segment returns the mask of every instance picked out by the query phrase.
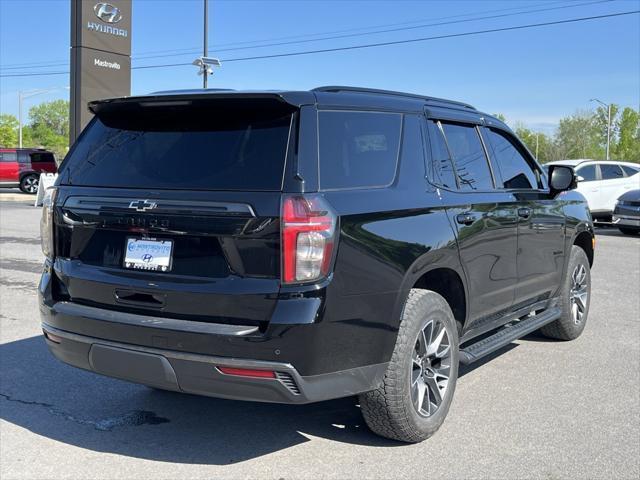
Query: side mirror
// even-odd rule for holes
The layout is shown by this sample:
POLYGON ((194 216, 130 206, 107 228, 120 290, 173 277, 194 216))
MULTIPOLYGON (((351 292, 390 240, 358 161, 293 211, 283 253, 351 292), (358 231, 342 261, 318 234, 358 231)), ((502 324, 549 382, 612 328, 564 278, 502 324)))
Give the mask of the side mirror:
POLYGON ((555 195, 560 192, 572 189, 576 187, 576 176, 573 168, 562 165, 553 165, 549 167, 549 184, 551 192, 555 195))

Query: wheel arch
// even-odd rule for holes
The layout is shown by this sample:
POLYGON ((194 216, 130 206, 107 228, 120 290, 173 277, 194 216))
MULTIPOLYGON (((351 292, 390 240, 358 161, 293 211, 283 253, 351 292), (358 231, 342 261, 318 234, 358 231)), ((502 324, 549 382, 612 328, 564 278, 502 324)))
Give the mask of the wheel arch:
POLYGON ((593 266, 594 258, 594 251, 595 237, 594 233, 590 229, 584 228, 576 234, 573 240, 572 244, 579 247, 584 250, 588 258, 590 266, 593 266))
POLYGON ((27 170, 19 173, 19 182, 21 183, 24 178, 29 175, 33 175, 37 177, 39 177, 40 174, 37 172, 33 170, 27 170))
POLYGON ((461 267, 456 247, 445 250, 435 250, 427 253, 418 258, 407 271, 396 304, 397 315, 393 318, 401 319, 405 303, 411 289, 416 288, 434 291, 442 296, 450 306, 461 333, 468 316, 468 293, 464 273, 461 267))

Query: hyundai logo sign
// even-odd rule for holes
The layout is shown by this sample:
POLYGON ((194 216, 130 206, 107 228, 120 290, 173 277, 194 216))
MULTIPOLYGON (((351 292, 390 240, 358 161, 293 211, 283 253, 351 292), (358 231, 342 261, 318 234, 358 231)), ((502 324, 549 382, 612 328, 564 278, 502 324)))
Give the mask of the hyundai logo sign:
POLYGON ((94 7, 94 12, 97 17, 104 22, 109 23, 117 23, 122 20, 122 15, 120 9, 108 3, 97 3, 94 7))

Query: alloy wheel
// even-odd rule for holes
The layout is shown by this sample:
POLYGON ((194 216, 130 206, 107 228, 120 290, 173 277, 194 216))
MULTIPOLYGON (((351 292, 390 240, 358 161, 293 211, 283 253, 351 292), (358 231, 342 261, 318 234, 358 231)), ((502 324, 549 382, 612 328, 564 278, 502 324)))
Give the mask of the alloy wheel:
POLYGON ((428 417, 434 414, 442 404, 448 385, 451 372, 451 348, 449 335, 443 322, 439 320, 429 319, 420 331, 416 340, 411 363, 411 397, 413 406, 420 415, 428 417))
POLYGON ((29 193, 36 193, 38 189, 39 180, 38 178, 29 176, 31 177, 27 177, 24 181, 24 186, 25 190, 29 193))
POLYGON ((582 322, 587 309, 588 295, 587 272, 586 267, 582 264, 580 264, 575 267, 571 276, 570 305, 572 318, 575 324, 578 325, 582 322))

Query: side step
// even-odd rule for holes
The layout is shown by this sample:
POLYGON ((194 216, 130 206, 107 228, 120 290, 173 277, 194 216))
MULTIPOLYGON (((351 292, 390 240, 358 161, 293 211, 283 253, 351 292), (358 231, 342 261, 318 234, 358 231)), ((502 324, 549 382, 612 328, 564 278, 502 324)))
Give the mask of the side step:
POLYGON ((534 316, 523 319, 510 326, 504 327, 492 335, 472 344, 465 348, 460 350, 459 355, 460 362, 464 364, 470 364, 489 354, 518 339, 559 318, 561 314, 561 307, 552 307, 534 316))

